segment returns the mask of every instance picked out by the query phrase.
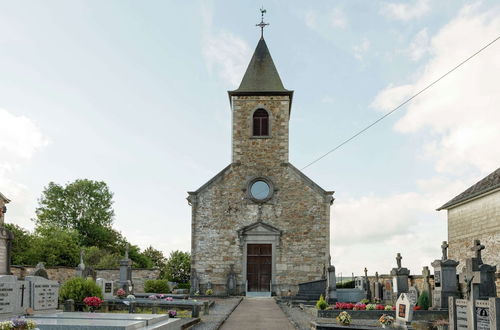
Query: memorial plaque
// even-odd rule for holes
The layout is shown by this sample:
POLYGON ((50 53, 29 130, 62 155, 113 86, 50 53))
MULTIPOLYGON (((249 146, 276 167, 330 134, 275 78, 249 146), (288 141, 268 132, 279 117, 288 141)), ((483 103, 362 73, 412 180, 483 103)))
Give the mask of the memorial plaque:
POLYGON ((457 329, 468 329, 467 312, 468 301, 464 299, 457 299, 456 302, 456 319, 457 329))
POLYGON ((418 296, 418 291, 414 286, 410 287, 407 294, 408 296, 408 298, 411 303, 411 304, 415 305, 417 304, 418 296))
POLYGON ((111 282, 107 282, 106 281, 105 286, 104 292, 107 293, 112 293, 112 284, 111 282))
POLYGON ((14 313, 15 304, 17 300, 17 290, 14 290, 18 287, 16 282, 0 282, 0 314, 9 313, 14 313))
POLYGON ((441 271, 435 271, 434 276, 435 287, 440 287, 441 285, 441 271))
POLYGON ((38 310, 57 309, 58 305, 58 301, 59 283, 33 283, 33 309, 38 310))
POLYGON ((490 310, 489 301, 483 301, 477 300, 475 305, 476 323, 477 330, 489 330, 491 329, 490 324, 490 310))

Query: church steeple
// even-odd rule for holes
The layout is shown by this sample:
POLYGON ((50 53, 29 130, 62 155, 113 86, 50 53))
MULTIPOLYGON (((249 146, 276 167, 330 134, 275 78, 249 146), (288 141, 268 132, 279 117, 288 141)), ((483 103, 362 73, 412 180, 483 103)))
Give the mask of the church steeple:
POLYGON ((265 40, 261 38, 258 43, 244 76, 238 89, 231 93, 248 92, 291 92, 284 88, 283 84, 267 47, 265 40))

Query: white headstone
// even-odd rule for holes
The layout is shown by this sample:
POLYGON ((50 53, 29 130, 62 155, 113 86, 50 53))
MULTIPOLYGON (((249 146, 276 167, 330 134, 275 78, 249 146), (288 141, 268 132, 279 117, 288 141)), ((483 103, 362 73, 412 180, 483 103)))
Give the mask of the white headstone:
POLYGON ((29 286, 28 282, 24 281, 18 281, 16 276, 10 275, 2 275, 0 278, 0 314, 20 314, 24 313, 29 306, 29 286))
POLYGON ((396 303, 396 322, 399 324, 406 324, 407 322, 411 322, 413 318, 413 309, 415 305, 411 303, 406 293, 401 293, 396 303))
POLYGON ((413 286, 411 286, 408 290, 408 295, 407 293, 408 298, 413 305, 416 305, 417 303, 418 298, 419 294, 417 288, 413 286))
POLYGON ((114 298, 113 294, 114 290, 114 285, 113 281, 110 281, 102 278, 98 278, 96 279, 96 283, 101 289, 103 298, 106 299, 110 299, 114 298))
POLYGON ((57 309, 58 307, 59 288, 60 286, 58 282, 46 279, 42 277, 36 276, 27 276, 26 279, 30 284, 31 290, 31 297, 32 307, 35 311, 38 310, 46 310, 57 309))

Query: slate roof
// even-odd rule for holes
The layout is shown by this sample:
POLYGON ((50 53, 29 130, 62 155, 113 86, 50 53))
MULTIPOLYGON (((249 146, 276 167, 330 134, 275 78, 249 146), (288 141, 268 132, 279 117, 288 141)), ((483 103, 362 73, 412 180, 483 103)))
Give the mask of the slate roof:
POLYGON ((500 168, 499 168, 493 172, 460 194, 437 209, 438 211, 444 209, 449 209, 455 205, 466 201, 493 190, 500 188, 500 168))

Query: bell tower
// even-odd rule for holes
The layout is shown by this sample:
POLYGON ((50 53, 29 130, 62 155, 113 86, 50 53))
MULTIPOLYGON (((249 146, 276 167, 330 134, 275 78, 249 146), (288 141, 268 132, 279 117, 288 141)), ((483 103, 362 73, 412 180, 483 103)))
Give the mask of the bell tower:
MULTIPOLYGON (((247 165, 252 164, 256 165, 273 166, 283 163, 288 163, 289 155, 289 121, 293 91, 285 89, 273 61, 266 43, 261 32, 261 37, 238 89, 228 92, 232 111, 232 163, 247 165)), ((262 28, 267 24, 262 21, 258 26, 262 28)))

